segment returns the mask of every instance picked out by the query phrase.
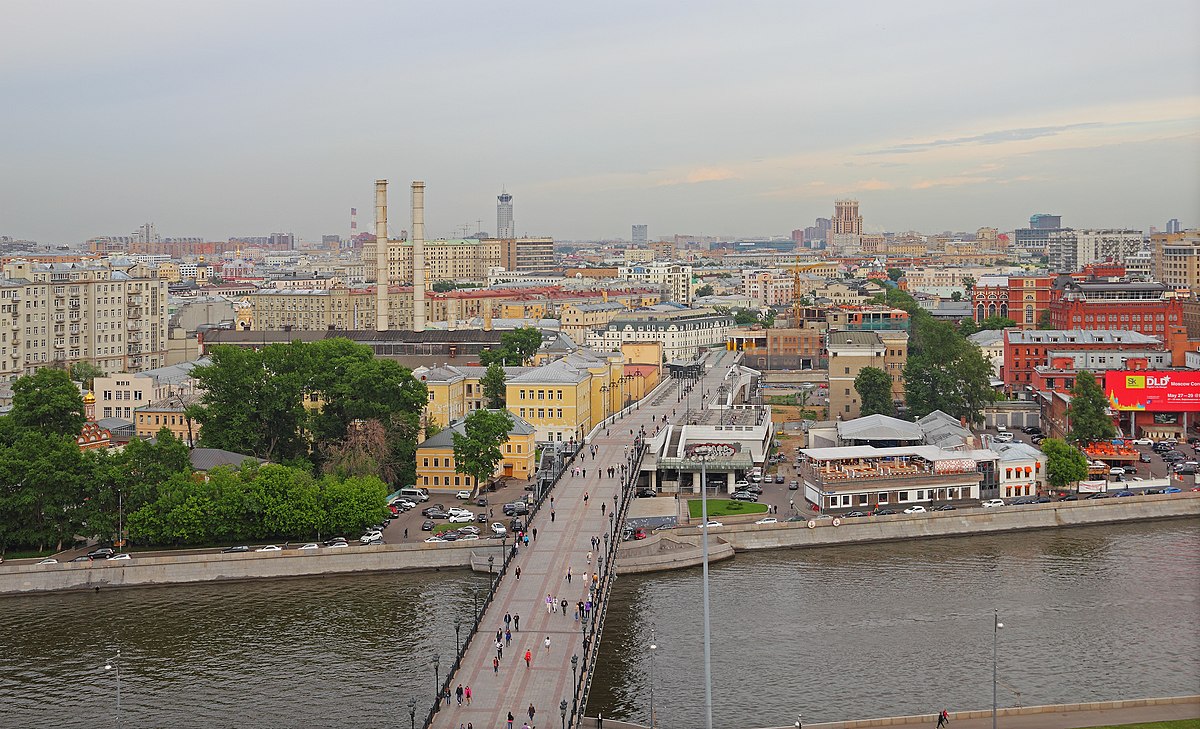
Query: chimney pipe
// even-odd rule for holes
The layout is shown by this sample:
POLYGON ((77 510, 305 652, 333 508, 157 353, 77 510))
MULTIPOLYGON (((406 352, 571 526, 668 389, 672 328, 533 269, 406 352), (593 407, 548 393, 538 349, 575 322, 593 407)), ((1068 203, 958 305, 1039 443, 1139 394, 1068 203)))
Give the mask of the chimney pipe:
POLYGON ((387 331, 389 327, 388 296, 389 283, 388 268, 387 205, 387 180, 376 180, 375 184, 376 200, 376 211, 375 215, 376 229, 376 298, 377 318, 376 325, 377 331, 387 331))
POLYGON ((423 246, 425 233, 424 228, 424 191, 425 183, 421 181, 412 181, 411 186, 413 253, 413 331, 419 332, 425 330, 426 326, 425 277, 425 266, 423 246))

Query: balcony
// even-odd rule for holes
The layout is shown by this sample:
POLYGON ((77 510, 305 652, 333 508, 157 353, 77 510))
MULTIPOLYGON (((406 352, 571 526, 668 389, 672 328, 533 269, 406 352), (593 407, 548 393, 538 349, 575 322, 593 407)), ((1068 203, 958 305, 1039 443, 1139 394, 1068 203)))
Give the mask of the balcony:
POLYGON ((131 308, 127 310, 127 318, 132 319, 141 319, 143 313, 142 308, 139 307, 135 308, 131 308))
POLYGON ((140 331, 142 328, 140 322, 134 321, 127 322, 127 327, 128 331, 140 331))

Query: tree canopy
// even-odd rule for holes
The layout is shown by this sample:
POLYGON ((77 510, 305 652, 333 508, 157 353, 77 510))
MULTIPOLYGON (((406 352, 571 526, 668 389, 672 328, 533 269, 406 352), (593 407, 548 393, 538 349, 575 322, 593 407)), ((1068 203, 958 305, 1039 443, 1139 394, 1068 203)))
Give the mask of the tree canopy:
POLYGON ((1070 424, 1070 438, 1078 443, 1084 444, 1116 437, 1116 430, 1111 418, 1106 412, 1108 402, 1101 387, 1092 373, 1082 369, 1076 374, 1067 413, 1070 424))
POLYGON ((895 411, 892 395, 892 383, 891 378, 884 370, 874 367, 864 367, 855 378, 854 387, 860 398, 860 414, 864 416, 878 414, 893 416, 895 411))
POLYGON ((902 269, 894 267, 889 267, 886 271, 887 276, 891 281, 896 282, 903 277, 905 273, 902 269))
POLYGON ((456 288, 455 282, 446 280, 440 280, 432 283, 432 291, 435 292, 442 293, 452 291, 456 288))
POLYGON ((989 316, 980 321, 978 325, 980 330, 999 330, 1017 326, 1017 323, 1012 319, 1008 317, 996 316, 989 316))
POLYGON ((1079 481, 1086 479, 1088 474, 1088 464, 1085 454, 1077 448, 1059 439, 1049 438, 1042 441, 1040 445, 1047 458, 1047 482, 1052 488, 1061 489, 1079 481))
POLYGON ((465 433, 453 432, 453 448, 456 470, 473 478, 477 486, 484 484, 494 473, 503 456, 500 449, 503 444, 508 441, 513 422, 507 410, 490 410, 481 409, 473 411, 465 420, 464 427, 465 433))
POLYGON ((503 365, 498 362, 492 362, 479 382, 489 409, 500 409, 506 406, 506 376, 503 365))
POLYGON ((79 436, 85 421, 82 395, 65 371, 51 368, 41 368, 33 374, 20 377, 13 385, 13 402, 10 416, 17 425, 27 428, 37 428, 45 432, 60 435, 69 435, 73 439, 79 436))
POLYGON ((501 334, 500 347, 493 349, 484 349, 479 354, 480 365, 489 366, 494 363, 511 366, 522 366, 533 357, 542 344, 543 338, 541 331, 533 327, 521 327, 501 334))
POLYGON ((104 377, 106 373, 88 362, 84 361, 78 361, 70 365, 67 370, 71 380, 82 383, 86 389, 92 390, 94 386, 94 380, 98 377, 104 377))
POLYGON ((714 295, 714 289, 712 285, 706 284, 697 288, 695 292, 695 297, 706 297, 714 295))

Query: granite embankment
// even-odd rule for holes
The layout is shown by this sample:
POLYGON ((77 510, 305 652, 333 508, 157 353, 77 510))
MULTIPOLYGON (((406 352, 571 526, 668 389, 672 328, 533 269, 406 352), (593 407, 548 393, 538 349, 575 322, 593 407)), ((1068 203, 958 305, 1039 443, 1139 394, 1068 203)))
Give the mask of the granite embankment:
MULTIPOLYGON (((209 581, 302 577, 378 571, 468 568, 487 572, 487 555, 502 558, 502 545, 485 540, 455 543, 360 546, 338 549, 229 554, 195 551, 142 556, 135 552, 131 560, 41 565, 32 560, 17 560, 0 564, 0 595, 56 591, 194 583, 209 581)), ((757 525, 752 517, 725 517, 723 527, 713 528, 710 555, 712 561, 732 557, 737 551, 825 546, 942 537, 1200 516, 1200 491, 1179 494, 982 509, 840 520, 838 527, 829 519, 757 525)), ((700 564, 699 528, 681 527, 652 535, 648 540, 623 544, 617 571, 631 573, 685 568, 700 564)))

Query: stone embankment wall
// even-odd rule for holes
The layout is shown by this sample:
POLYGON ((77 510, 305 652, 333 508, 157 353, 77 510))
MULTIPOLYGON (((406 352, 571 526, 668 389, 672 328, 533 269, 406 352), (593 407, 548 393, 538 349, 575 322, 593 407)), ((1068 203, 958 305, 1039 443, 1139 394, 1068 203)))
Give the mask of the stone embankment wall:
POLYGON ((429 570, 471 567, 473 554, 482 557, 485 572, 487 554, 495 554, 497 566, 502 563, 501 543, 472 541, 459 543, 353 546, 346 548, 297 551, 233 553, 229 554, 195 551, 167 555, 141 556, 134 552, 130 560, 38 565, 32 560, 0 564, 0 595, 7 594, 190 583, 223 580, 241 580, 399 570, 429 570))

